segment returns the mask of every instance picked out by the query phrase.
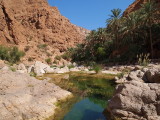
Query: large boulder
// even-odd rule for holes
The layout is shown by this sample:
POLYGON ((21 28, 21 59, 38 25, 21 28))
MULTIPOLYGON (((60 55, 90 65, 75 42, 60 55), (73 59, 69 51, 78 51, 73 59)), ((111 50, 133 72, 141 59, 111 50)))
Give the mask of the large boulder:
POLYGON ((56 107, 54 103, 71 95, 71 93, 62 89, 54 84, 52 83, 47 82, 47 80, 41 80, 41 81, 29 76, 28 74, 22 74, 17 72, 7 71, 0 71, 0 109, 0 120, 43 120, 47 118, 55 113, 55 109, 56 107))
POLYGON ((55 73, 55 69, 50 67, 48 67, 44 69, 45 73, 51 74, 49 73, 55 73))
POLYGON ((155 83, 160 83, 160 71, 157 69, 151 69, 147 71, 146 70, 145 77, 144 75, 146 82, 155 83))
POLYGON ((143 82, 142 78, 144 75, 144 73, 142 71, 138 70, 134 71, 133 71, 128 74, 128 78, 126 78, 130 81, 138 81, 143 82))
POLYGON ((159 78, 160 80, 159 71, 160 73, 159 69, 155 69, 155 68, 148 69, 144 68, 145 69, 133 71, 126 75, 122 78, 120 79, 116 78, 116 81, 120 82, 123 80, 124 83, 122 84, 117 85, 115 93, 111 100, 109 101, 109 105, 108 109, 111 114, 112 118, 116 117, 125 120, 160 120, 160 89, 159 78), (149 82, 150 83, 145 83, 145 82, 149 82))
POLYGON ((45 69, 50 68, 50 66, 39 61, 36 61, 34 65, 34 74, 35 72, 37 76, 42 76, 45 72, 46 74, 45 69))
POLYGON ((11 69, 7 66, 5 66, 0 70, 5 71, 9 71, 11 69))
POLYGON ((55 69, 55 73, 56 73, 60 74, 69 72, 69 68, 66 66, 62 68, 57 68, 55 69))
POLYGON ((79 67, 74 67, 76 68, 71 68, 70 71, 73 72, 77 72, 81 71, 77 68, 79 67))
POLYGON ((27 73, 27 70, 24 64, 22 63, 17 66, 17 70, 20 70, 24 72, 25 73, 27 73))
MULTIPOLYGON (((150 120, 152 120, 148 118, 154 117, 152 118, 159 118, 159 119, 155 119, 158 120, 160 119, 159 108, 160 104, 160 98, 158 101, 157 98, 160 97, 159 95, 158 95, 160 91, 154 90, 156 89, 151 89, 150 85, 146 83, 142 83, 134 81, 132 84, 128 83, 129 84, 123 84, 119 85, 113 98, 110 100, 109 105, 109 109, 110 111, 113 115, 122 119, 126 119, 140 120, 143 118, 143 119, 150 120)), ((160 89, 160 84, 155 84, 155 88, 156 88, 160 89)))

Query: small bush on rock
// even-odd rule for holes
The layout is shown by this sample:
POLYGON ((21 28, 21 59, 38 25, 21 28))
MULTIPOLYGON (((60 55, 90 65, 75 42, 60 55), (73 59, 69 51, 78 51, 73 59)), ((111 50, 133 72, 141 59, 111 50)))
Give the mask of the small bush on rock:
POLYGON ((102 69, 101 65, 100 65, 97 64, 93 66, 93 70, 97 73, 99 73, 102 69))
POLYGON ((69 69, 74 68, 74 65, 72 64, 67 66, 69 69))
POLYGON ((30 76, 35 77, 37 76, 37 74, 33 72, 30 72, 30 76))
POLYGON ((64 53, 61 57, 66 60, 69 60, 71 58, 71 54, 69 52, 65 52, 67 53, 64 53))
POLYGON ((0 45, 0 58, 1 60, 5 60, 13 64, 14 63, 16 63, 20 61, 20 58, 24 56, 26 54, 22 51, 19 51, 17 47, 9 47, 11 48, 0 45))
POLYGON ((14 72, 16 71, 16 68, 12 67, 10 67, 10 70, 14 72))
POLYGON ((61 56, 57 56, 59 55, 55 56, 56 61, 57 60, 61 60, 61 56))
POLYGON ((40 49, 43 49, 47 47, 47 45, 45 44, 40 44, 36 46, 40 49))
POLYGON ((51 58, 47 58, 45 61, 49 64, 53 63, 52 62, 51 58))
POLYGON ((55 61, 54 59, 53 64, 57 64, 58 63, 56 59, 55 61))

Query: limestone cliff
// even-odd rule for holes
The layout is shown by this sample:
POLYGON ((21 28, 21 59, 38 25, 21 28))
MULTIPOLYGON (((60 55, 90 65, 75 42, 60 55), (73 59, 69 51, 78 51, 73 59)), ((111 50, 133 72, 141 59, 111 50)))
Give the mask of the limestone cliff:
POLYGON ((88 30, 85 29, 72 24, 70 22, 66 17, 62 16, 56 7, 53 7, 49 6, 46 0, 0 0, 0 44, 9 45, 14 45, 18 46, 21 50, 25 50, 26 54, 24 60, 27 60, 29 58, 43 60, 47 58, 48 57, 54 58, 55 55, 65 51, 68 47, 71 47, 83 41, 88 30), (41 48, 36 46, 43 46, 44 44, 45 48, 41 49, 41 48))

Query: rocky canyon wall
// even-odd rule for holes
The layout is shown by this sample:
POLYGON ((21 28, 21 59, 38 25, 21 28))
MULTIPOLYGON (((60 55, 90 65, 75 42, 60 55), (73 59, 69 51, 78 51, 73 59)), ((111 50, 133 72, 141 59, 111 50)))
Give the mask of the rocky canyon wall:
POLYGON ((14 45, 18 46, 21 50, 25 50, 26 54, 24 60, 28 59, 30 57, 41 60, 45 59, 47 56, 50 57, 54 57, 54 55, 59 54, 65 51, 68 47, 72 47, 79 43, 80 43, 84 40, 86 35, 89 31, 85 29, 72 24, 66 17, 62 16, 57 8, 49 6, 46 0, 0 0, 0 44, 9 45, 14 45), (46 49, 41 49, 36 46, 43 46, 44 44, 45 48, 46 49))
MULTIPOLYGON (((123 15, 126 16, 128 14, 141 8, 141 5, 146 2, 149 1, 149 0, 136 0, 125 10, 123 15)), ((160 0, 150 0, 151 1, 155 2, 156 4, 160 5, 160 0)))

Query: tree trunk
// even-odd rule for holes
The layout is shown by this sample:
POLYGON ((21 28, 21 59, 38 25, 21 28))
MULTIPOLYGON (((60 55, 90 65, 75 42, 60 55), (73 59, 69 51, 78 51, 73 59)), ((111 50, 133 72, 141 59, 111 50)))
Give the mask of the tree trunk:
POLYGON ((152 36, 151 25, 149 30, 150 34, 150 44, 151 52, 150 50, 151 54, 151 58, 153 59, 153 45, 152 36))

